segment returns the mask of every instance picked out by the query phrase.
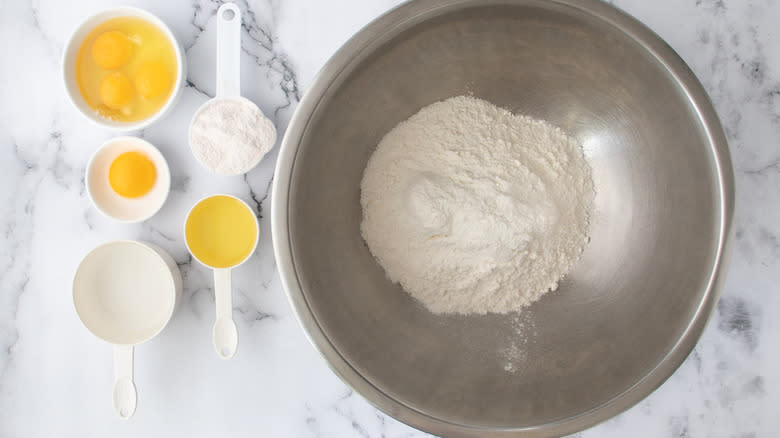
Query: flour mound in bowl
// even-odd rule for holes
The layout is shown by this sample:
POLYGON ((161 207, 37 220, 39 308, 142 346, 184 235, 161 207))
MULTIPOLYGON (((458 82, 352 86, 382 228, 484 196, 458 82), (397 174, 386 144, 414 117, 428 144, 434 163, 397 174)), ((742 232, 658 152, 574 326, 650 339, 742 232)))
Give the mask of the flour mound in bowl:
POLYGON ((588 228, 594 195, 591 171, 580 144, 559 129, 543 121, 511 113, 481 99, 458 96, 427 106, 386 134, 370 158, 361 181, 362 234, 371 252, 390 278, 435 313, 502 313, 517 311, 535 301, 548 291, 557 289, 559 281, 577 261, 588 239, 588 228))

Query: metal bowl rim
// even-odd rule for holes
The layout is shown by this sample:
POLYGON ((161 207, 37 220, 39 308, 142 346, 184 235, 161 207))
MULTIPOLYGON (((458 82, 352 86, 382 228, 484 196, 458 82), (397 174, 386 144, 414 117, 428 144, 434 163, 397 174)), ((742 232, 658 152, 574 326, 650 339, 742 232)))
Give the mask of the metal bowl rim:
POLYGON ((570 434, 593 426, 625 411, 649 395, 673 374, 694 348, 712 314, 725 278, 734 237, 733 220, 735 201, 734 175, 726 137, 716 112, 704 88, 681 57, 654 32, 636 19, 613 6, 597 0, 493 0, 489 2, 476 0, 417 0, 397 6, 366 25, 343 45, 326 63, 318 73, 293 114, 280 147, 272 190, 271 220, 274 253, 282 283, 292 308, 307 337, 333 371, 349 386, 386 414, 421 430, 439 435, 460 434, 489 437, 521 434, 525 436, 550 436, 570 434), (405 27, 415 25, 441 12, 488 5, 530 5, 544 3, 553 4, 577 10, 614 27, 638 43, 668 70, 697 112, 703 128, 707 135, 717 172, 720 200, 718 245, 706 290, 692 319, 676 343, 659 363, 632 386, 610 400, 576 416, 552 422, 514 428, 492 428, 451 422, 422 412, 390 396, 358 372, 337 350, 316 319, 302 290, 294 263, 289 236, 289 193, 292 171, 302 138, 322 99, 338 77, 350 68, 371 45, 405 27))

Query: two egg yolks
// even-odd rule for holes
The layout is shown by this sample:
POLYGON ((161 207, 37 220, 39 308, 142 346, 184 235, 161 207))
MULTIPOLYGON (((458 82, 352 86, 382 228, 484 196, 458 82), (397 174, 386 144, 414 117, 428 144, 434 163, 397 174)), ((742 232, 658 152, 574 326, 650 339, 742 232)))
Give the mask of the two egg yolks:
POLYGON ((111 163, 108 177, 110 186, 114 192, 123 197, 130 198, 138 198, 148 193, 153 187, 156 180, 156 169, 154 163, 142 153, 134 151, 129 151, 121 154, 111 163))
MULTIPOLYGON (((152 62, 141 65, 136 73, 134 87, 144 98, 151 99, 158 97, 167 91, 170 83, 170 78, 162 63, 156 62, 152 62)), ((127 77, 121 73, 115 72, 104 77, 100 84, 100 95, 104 104, 110 108, 119 110, 126 106, 131 100, 133 96, 133 85, 127 77)))

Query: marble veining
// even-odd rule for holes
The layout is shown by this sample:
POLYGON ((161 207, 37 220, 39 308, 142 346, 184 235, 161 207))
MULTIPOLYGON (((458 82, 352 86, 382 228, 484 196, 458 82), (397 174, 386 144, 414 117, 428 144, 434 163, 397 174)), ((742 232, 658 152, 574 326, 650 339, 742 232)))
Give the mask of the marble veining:
MULTIPOLYGON (((126 0, 63 2, 52 0, 4 0, 0 17, 0 188, 0 433, 1 437, 96 436, 141 436, 412 437, 428 436, 384 415, 344 385, 325 365, 298 326, 283 293, 273 257, 267 208, 278 146, 247 176, 231 178, 216 177, 203 170, 189 153, 186 134, 189 121, 197 107, 215 94, 215 18, 219 0, 126 0), (187 52, 188 77, 177 107, 165 120, 137 133, 159 147, 170 163, 173 192, 159 214, 143 224, 120 226, 91 208, 84 187, 85 165, 92 151, 113 134, 90 124, 75 112, 65 97, 59 73, 61 52, 72 28, 89 13, 124 2, 150 10, 169 24, 187 52), (71 303, 70 284, 79 259, 98 243, 119 237, 152 241, 170 252, 183 272, 184 290, 175 316, 161 336, 137 348, 135 373, 139 394, 139 410, 129 423, 116 418, 111 407, 111 348, 82 328, 71 303), (229 362, 219 360, 210 346, 214 307, 211 273, 190 258, 183 245, 182 220, 195 200, 217 191, 232 193, 248 201, 262 222, 259 251, 234 274, 234 314, 240 333, 239 353, 229 362)), ((780 332, 780 198, 780 4, 771 0, 616 0, 610 2, 643 20, 681 55, 706 87, 724 124, 732 152, 737 182, 736 238, 730 272, 718 307, 699 344, 677 372, 653 394, 623 414, 574 437, 774 437, 780 429, 780 359, 776 338, 780 332)), ((303 93, 328 57, 361 27, 400 0, 238 0, 242 12, 242 92, 272 118, 281 136, 303 93)))

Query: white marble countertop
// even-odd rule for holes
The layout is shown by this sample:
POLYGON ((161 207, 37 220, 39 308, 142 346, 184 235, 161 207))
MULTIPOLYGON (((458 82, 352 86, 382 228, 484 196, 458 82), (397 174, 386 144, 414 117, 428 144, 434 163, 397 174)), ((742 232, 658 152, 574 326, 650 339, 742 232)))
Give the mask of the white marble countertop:
MULTIPOLYGON (((138 134, 158 146, 169 161, 173 177, 173 192, 160 213, 146 223, 125 226, 104 218, 91 206, 84 189, 84 167, 93 149, 113 135, 88 123, 67 102, 59 72, 64 41, 77 23, 87 15, 117 1, 3 0, 0 15, 0 275, 0 437, 98 436, 131 437, 183 436, 190 437, 253 436, 292 437, 419 437, 426 436, 377 411, 333 374, 306 339, 283 294, 272 254, 267 198, 278 147, 247 177, 224 178, 207 174, 190 154, 186 138, 187 125, 197 106, 214 94, 215 12, 220 3, 206 0, 125 0, 157 14, 170 25, 187 51, 189 78, 178 105, 169 117, 138 134), (136 380, 140 400, 134 419, 124 422, 115 415, 111 407, 112 348, 89 333, 78 320, 71 301, 71 279, 81 257, 98 243, 118 238, 134 238, 158 243, 176 258, 184 277, 184 292, 177 312, 162 335, 136 349, 136 380), (210 273, 189 258, 180 231, 186 210, 201 196, 223 191, 245 198, 262 215, 260 249, 234 276, 234 308, 241 339, 238 354, 230 362, 218 359, 210 342, 214 308, 210 273)), ((780 433, 780 343, 780 188, 780 2, 769 0, 616 0, 615 4, 642 20, 676 49, 703 82, 724 122, 733 155, 737 182, 737 236, 730 273, 716 312, 692 355, 662 387, 629 411, 578 436, 588 437, 775 437, 780 433)), ((241 0, 243 13, 242 94, 256 102, 283 133, 291 114, 317 70, 342 43, 367 22, 396 4, 397 0, 241 0)))

